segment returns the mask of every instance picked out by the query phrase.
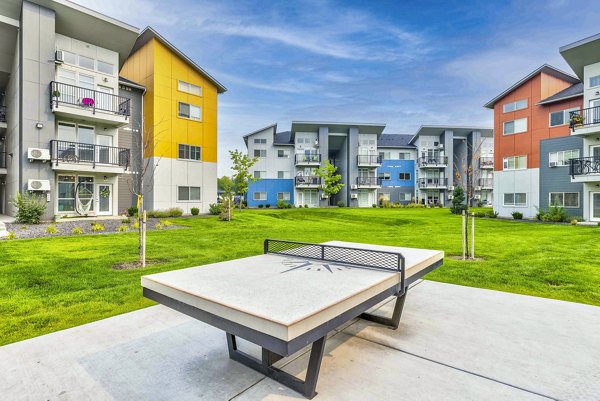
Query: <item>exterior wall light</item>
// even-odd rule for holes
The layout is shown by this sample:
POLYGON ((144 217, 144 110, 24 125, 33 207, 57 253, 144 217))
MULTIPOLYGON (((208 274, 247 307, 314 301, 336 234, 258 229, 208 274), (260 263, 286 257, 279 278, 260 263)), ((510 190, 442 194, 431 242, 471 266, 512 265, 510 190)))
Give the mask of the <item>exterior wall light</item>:
POLYGON ((36 127, 37 129, 41 129, 43 128, 43 124, 39 122, 37 124, 36 122, 36 127))

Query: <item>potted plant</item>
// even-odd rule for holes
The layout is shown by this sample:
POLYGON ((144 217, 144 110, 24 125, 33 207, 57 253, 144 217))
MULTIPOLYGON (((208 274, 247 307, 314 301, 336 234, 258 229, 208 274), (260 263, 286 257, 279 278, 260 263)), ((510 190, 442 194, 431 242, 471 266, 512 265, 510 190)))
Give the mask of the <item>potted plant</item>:
POLYGON ((60 96, 60 92, 59 90, 55 90, 52 92, 52 96, 56 99, 58 99, 60 96))
POLYGON ((575 113, 571 115, 570 120, 570 124, 571 128, 578 127, 582 127, 584 122, 583 115, 577 113, 576 115, 575 113))

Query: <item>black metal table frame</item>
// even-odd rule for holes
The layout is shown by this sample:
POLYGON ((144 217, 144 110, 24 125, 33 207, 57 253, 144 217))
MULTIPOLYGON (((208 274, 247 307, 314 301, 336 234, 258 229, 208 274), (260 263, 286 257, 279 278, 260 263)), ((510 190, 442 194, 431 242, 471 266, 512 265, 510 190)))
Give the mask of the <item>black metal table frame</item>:
POLYGON ((143 288, 143 295, 148 298, 187 315, 220 329, 226 332, 227 341, 230 358, 249 367, 298 392, 307 398, 312 399, 316 394, 316 386, 324 351, 325 344, 328 333, 347 322, 357 317, 388 326, 393 329, 398 328, 407 294, 408 287, 414 282, 441 265, 444 261, 440 260, 398 284, 383 291, 369 299, 328 321, 289 341, 283 340, 197 308, 185 303, 147 288, 143 288), (276 362, 301 350, 308 345, 312 345, 305 381, 301 380, 290 374, 273 366, 276 362), (365 313, 370 309, 391 296, 396 296, 396 301, 391 318, 365 313), (258 359, 239 350, 237 346, 236 336, 262 347, 262 359, 258 359))

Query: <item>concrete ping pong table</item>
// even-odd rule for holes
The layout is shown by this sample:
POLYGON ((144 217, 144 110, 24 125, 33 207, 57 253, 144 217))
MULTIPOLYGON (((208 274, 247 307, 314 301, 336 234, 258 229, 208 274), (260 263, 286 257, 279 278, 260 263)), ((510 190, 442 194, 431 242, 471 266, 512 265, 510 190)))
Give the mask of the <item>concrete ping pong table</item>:
POLYGON ((230 358, 252 368, 311 399, 317 394, 315 390, 328 332, 357 317, 397 329, 409 285, 443 264, 444 253, 439 251, 334 241, 317 244, 267 239, 264 243, 264 254, 240 259, 145 276, 141 278, 144 296, 225 331, 230 358), (300 350, 312 343, 305 381, 273 366, 275 362, 300 350), (367 310, 391 296, 397 297, 391 318, 366 314, 367 310), (262 347, 262 361, 237 349, 236 337, 242 338, 262 347))

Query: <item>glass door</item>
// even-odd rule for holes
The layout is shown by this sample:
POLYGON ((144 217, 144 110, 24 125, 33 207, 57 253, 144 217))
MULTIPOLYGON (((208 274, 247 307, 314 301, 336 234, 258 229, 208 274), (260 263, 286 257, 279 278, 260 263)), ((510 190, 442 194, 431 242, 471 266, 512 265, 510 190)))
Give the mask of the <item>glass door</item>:
POLYGON ((113 197, 112 188, 112 184, 98 184, 97 189, 98 212, 96 213, 99 215, 112 215, 112 195, 113 197))
POLYGON ((113 137, 110 135, 97 134, 96 137, 96 144, 99 145, 96 149, 97 155, 96 155, 98 163, 107 164, 111 164, 111 149, 113 142, 113 137))
POLYGON ((600 221, 600 192, 591 192, 590 194, 591 198, 590 215, 590 220, 593 221, 600 221))
POLYGON ((359 190, 358 193, 358 206, 361 207, 366 207, 370 206, 369 203, 369 191, 365 190, 359 190))
POLYGON ((111 100, 113 99, 112 95, 114 90, 111 88, 98 85, 97 88, 97 103, 96 108, 101 110, 108 111, 116 111, 117 109, 116 107, 112 107, 111 100))

